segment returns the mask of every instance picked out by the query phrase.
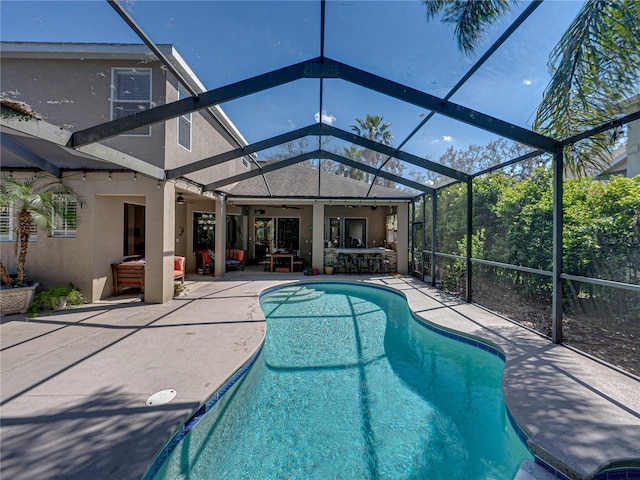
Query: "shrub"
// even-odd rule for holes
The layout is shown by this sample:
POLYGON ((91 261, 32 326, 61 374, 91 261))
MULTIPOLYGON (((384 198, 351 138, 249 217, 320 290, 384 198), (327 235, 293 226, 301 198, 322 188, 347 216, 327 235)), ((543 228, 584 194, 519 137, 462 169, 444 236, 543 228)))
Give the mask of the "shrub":
POLYGON ((81 305, 87 303, 82 294, 77 288, 71 284, 67 286, 52 287, 45 291, 36 294, 31 305, 28 310, 29 316, 33 318, 37 317, 40 311, 45 311, 58 310, 64 308, 68 305, 81 305), (66 303, 64 300, 66 297, 66 303))

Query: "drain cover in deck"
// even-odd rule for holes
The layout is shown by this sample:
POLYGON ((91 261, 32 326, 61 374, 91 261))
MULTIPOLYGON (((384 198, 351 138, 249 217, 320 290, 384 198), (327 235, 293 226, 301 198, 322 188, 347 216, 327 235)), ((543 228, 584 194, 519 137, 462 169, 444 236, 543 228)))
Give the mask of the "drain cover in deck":
POLYGON ((177 395, 177 391, 173 389, 167 389, 155 393, 148 398, 146 402, 146 406, 152 406, 163 405, 168 403, 177 395))

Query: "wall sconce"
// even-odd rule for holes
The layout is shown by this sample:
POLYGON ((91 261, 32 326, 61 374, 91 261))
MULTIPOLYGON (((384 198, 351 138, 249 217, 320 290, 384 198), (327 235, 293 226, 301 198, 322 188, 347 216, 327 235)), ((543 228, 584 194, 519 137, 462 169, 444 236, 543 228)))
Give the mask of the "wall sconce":
POLYGON ((177 199, 176 198, 176 203, 179 205, 183 205, 185 203, 184 199, 181 192, 180 194, 179 192, 177 199))

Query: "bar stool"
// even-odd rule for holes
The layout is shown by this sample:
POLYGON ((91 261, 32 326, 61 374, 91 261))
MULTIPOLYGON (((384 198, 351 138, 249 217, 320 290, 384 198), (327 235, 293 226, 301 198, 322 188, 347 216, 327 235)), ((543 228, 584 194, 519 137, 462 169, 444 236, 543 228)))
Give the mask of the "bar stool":
POLYGON ((353 270, 360 274, 360 269, 359 256, 356 254, 352 254, 350 255, 349 266, 349 273, 353 270))
POLYGON ((373 253, 375 254, 371 254, 370 260, 371 264, 371 272, 374 273, 383 273, 383 263, 382 254, 378 253, 373 253))
POLYGON ((344 253, 339 253, 337 259, 335 271, 335 273, 342 273, 350 273, 348 261, 344 253))
POLYGON ((364 273, 362 272, 370 273, 370 266, 369 261, 368 254, 358 254, 358 261, 359 273, 364 273))

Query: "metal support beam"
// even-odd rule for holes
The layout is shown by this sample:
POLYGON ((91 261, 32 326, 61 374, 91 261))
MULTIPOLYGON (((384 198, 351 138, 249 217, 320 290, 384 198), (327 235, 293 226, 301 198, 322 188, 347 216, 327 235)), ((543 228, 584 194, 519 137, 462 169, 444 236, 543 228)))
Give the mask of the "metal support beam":
POLYGON ((247 155, 305 137, 310 135, 314 135, 317 130, 317 125, 312 125, 280 135, 236 149, 206 158, 197 161, 190 164, 175 168, 167 171, 167 179, 175 178, 226 162, 247 155))
POLYGON ((76 132, 71 137, 69 146, 76 147, 100 141, 106 138, 112 137, 140 127, 157 123, 215 105, 275 87, 303 78, 307 70, 312 67, 317 60, 309 60, 212 90, 206 92, 194 97, 190 97, 174 102, 156 107, 76 132))
POLYGON ((473 226, 473 182, 471 179, 467 181, 467 210, 466 214, 467 220, 467 229, 466 237, 467 235, 466 248, 466 301, 471 304, 472 300, 472 248, 473 226))
POLYGON ((12 152, 26 161, 58 178, 62 177, 60 169, 45 159, 34 153, 15 141, 8 135, 3 133, 0 135, 2 146, 12 152))
MULTIPOLYGON (((395 157, 412 164, 465 182, 471 177, 467 174, 448 167, 405 152, 397 151, 390 147, 358 135, 325 124, 317 123, 258 142, 195 162, 191 164, 172 169, 167 172, 167 179, 171 179, 228 161, 291 141, 308 136, 333 136, 384 154, 390 154, 395 157)), ((374 167, 373 170, 365 170, 369 173, 385 178, 390 179, 388 172, 381 172, 374 167)), ((417 190, 431 192, 432 188, 413 182, 413 185, 421 185, 417 190)), ((358 168, 364 170, 364 164, 358 164, 358 168)), ((346 157, 340 157, 343 164, 346 157)))
POLYGON ((278 170, 285 167, 299 163, 303 161, 318 158, 318 151, 312 151, 284 160, 283 160, 267 165, 260 170, 256 169, 251 171, 236 175, 208 184, 203 187, 203 191, 209 191, 217 189, 227 185, 252 178, 261 175, 278 170))
POLYGON ((422 243, 421 247, 422 275, 422 282, 425 278, 425 260, 426 240, 426 218, 427 214, 426 209, 427 203, 426 201, 427 195, 423 195, 421 200, 422 202, 422 243))
MULTIPOLYGON (((348 166, 359 169, 368 173, 372 173, 377 170, 373 167, 369 166, 336 154, 318 149, 313 151, 270 164, 264 167, 260 170, 254 170, 230 177, 210 184, 205 186, 203 190, 214 190, 218 188, 263 174, 275 171, 306 160, 315 159, 329 159, 348 166)), ((385 172, 379 176, 426 193, 435 192, 432 188, 390 173, 385 172)))
POLYGON ((432 209, 431 213, 432 217, 432 228, 431 251, 431 286, 434 287, 436 286, 436 258, 435 254, 437 250, 437 229, 436 225, 437 217, 437 194, 435 191, 432 195, 432 209))
MULTIPOLYGON (((377 170, 376 168, 342 156, 331 152, 321 150, 319 154, 321 158, 332 160, 337 162, 363 171, 367 173, 374 174, 377 170)), ((377 175, 381 177, 425 193, 430 193, 434 191, 434 189, 424 185, 387 172, 379 172, 377 175)))
POLYGON ((443 165, 394 148, 357 135, 354 133, 345 131, 328 125, 323 124, 319 125, 322 134, 329 135, 381 153, 407 162, 412 164, 441 174, 461 181, 467 181, 470 177, 468 174, 443 165))
POLYGON ((333 62, 340 78, 355 84, 427 109, 445 116, 510 139, 526 145, 549 152, 555 152, 557 142, 553 139, 466 107, 450 102, 421 91, 333 60, 326 59, 326 62, 333 62))
POLYGON ((552 294, 552 323, 551 327, 552 341, 555 343, 562 343, 562 317, 563 311, 562 307, 563 295, 563 279, 561 278, 563 261, 563 162, 563 149, 559 147, 555 154, 553 164, 553 244, 552 257, 553 261, 552 294))

